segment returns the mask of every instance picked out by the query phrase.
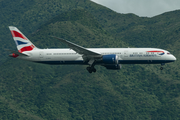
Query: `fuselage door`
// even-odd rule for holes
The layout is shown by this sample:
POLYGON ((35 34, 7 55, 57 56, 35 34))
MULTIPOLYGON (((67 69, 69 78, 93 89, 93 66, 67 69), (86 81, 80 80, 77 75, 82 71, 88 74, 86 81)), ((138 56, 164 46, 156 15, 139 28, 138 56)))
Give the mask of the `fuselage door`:
POLYGON ((43 51, 40 51, 39 53, 39 57, 42 61, 43 57, 44 59, 44 55, 43 51))
POLYGON ((128 57, 128 51, 124 51, 124 57, 128 57))

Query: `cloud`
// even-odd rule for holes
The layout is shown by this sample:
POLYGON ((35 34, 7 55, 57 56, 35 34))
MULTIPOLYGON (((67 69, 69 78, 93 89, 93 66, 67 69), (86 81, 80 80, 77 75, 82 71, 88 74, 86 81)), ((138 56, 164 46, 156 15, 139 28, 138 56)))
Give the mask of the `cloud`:
POLYGON ((143 16, 152 17, 163 13, 168 11, 172 11, 175 10, 180 9, 180 0, 90 0, 92 1, 105 6, 119 13, 133 13, 139 16, 143 16))

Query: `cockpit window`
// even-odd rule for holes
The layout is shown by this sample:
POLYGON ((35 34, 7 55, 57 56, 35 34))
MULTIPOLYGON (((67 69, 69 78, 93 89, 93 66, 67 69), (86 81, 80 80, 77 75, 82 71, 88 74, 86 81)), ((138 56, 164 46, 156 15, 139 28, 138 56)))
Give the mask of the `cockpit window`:
POLYGON ((169 51, 167 54, 170 55, 169 51))

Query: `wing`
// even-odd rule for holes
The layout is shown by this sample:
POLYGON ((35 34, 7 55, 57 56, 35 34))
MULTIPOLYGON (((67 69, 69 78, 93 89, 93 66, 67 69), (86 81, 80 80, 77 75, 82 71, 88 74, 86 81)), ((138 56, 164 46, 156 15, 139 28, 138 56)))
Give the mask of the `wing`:
POLYGON ((77 52, 78 53, 83 55, 84 57, 89 59, 89 60, 93 59, 97 59, 102 57, 102 53, 101 55, 100 53, 89 50, 83 47, 73 43, 69 41, 65 40, 64 39, 53 36, 51 37, 55 38, 68 45, 69 47, 70 48, 77 52))

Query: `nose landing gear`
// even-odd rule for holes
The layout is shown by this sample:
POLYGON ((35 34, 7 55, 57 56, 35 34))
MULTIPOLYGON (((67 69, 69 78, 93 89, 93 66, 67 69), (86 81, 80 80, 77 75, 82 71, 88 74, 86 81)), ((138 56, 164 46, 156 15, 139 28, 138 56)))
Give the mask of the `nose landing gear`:
POLYGON ((165 65, 165 63, 161 63, 160 71, 161 70, 163 70, 163 67, 161 66, 165 65))
POLYGON ((160 70, 163 70, 163 67, 160 67, 160 70))

